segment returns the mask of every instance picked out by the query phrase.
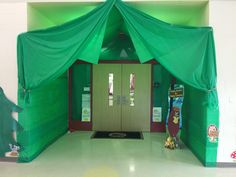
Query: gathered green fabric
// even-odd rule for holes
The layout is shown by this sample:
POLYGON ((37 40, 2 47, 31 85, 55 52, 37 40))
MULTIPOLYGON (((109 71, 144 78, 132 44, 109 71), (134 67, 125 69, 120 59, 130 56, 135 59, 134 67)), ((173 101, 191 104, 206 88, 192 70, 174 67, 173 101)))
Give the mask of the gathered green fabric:
POLYGON ((56 79, 63 73, 78 59, 92 63, 98 63, 106 28, 107 21, 112 7, 116 7, 120 12, 133 43, 140 61, 142 63, 154 58, 160 62, 168 71, 181 80, 194 87, 205 91, 212 90, 216 87, 216 69, 213 32, 211 27, 186 27, 169 24, 156 19, 137 10, 127 5, 119 0, 109 0, 86 15, 65 24, 52 28, 24 33, 18 36, 18 75, 21 86, 27 90, 38 87, 42 84, 56 79))
POLYGON ((88 61, 92 63, 97 63, 99 57, 104 35, 108 15, 115 1, 108 1, 104 5, 100 6, 83 17, 76 19, 63 25, 44 30, 41 30, 24 33, 18 36, 18 50, 17 54, 18 60, 18 75, 20 84, 24 89, 29 90, 39 87, 41 84, 48 83, 62 75, 77 59, 88 61))

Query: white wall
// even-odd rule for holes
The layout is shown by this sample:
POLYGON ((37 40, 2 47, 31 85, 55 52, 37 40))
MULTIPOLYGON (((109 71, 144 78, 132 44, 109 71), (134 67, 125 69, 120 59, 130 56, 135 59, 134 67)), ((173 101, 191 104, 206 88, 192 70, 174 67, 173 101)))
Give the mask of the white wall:
POLYGON ((27 27, 27 8, 26 3, 0 3, 0 85, 4 90, 5 93, 12 101, 17 102, 17 68, 16 47, 16 43, 17 35, 22 32, 26 31, 27 27))
POLYGON ((226 0, 222 1, 216 0, 211 0, 209 6, 209 21, 210 25, 214 28, 214 34, 216 47, 216 51, 218 75, 218 88, 220 108, 220 132, 219 139, 218 158, 217 162, 233 162, 233 159, 230 158, 230 154, 234 151, 236 151, 236 1, 232 1, 226 0))

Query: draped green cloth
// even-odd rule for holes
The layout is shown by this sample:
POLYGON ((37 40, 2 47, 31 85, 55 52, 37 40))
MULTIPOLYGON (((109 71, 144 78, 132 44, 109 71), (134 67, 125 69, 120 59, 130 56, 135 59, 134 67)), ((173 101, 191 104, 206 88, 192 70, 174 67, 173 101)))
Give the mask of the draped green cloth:
POLYGON ((112 7, 117 7, 122 16, 139 58, 142 63, 154 58, 158 61, 170 72, 175 76, 186 83, 196 88, 207 91, 212 90, 216 87, 216 73, 215 52, 213 36, 213 32, 211 27, 186 27, 169 24, 156 19, 137 10, 127 5, 119 0, 109 0, 84 16, 62 25, 52 28, 24 33, 18 36, 18 71, 19 81, 23 88, 28 89, 32 89, 40 86, 41 84, 49 82, 57 78, 63 73, 78 59, 92 63, 98 63, 105 32, 108 17, 112 7))

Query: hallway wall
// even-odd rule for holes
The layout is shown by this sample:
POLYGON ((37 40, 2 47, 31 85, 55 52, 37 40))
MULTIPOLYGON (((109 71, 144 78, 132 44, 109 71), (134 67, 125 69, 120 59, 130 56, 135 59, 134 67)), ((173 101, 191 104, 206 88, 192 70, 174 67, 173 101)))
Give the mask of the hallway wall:
POLYGON ((220 132, 219 139, 218 158, 217 162, 236 162, 230 156, 233 151, 236 151, 236 110, 235 112, 236 104, 236 96, 235 92, 236 88, 236 77, 235 79, 236 71, 235 67, 236 65, 236 37, 235 33, 236 29, 236 1, 222 0, 216 0, 214 1, 210 1, 209 18, 210 26, 212 26, 214 30, 215 43, 216 47, 216 52, 218 75, 218 92, 219 96, 220 116, 220 132))
POLYGON ((0 52, 0 85, 4 90, 5 93, 12 101, 17 102, 17 68, 16 49, 17 35, 22 32, 27 30, 27 4, 25 3, 0 3, 0 47, 1 45, 0 52))
POLYGON ((44 85, 39 88, 31 90, 27 101, 21 94, 19 94, 23 92, 19 90, 18 103, 19 101, 19 106, 23 108, 23 110, 19 115, 18 120, 20 124, 24 129, 23 131, 19 131, 17 135, 17 139, 22 148, 18 162, 29 162, 42 152, 46 148, 52 143, 60 137, 67 132, 68 128, 68 82, 67 72, 60 77, 48 84, 44 85))

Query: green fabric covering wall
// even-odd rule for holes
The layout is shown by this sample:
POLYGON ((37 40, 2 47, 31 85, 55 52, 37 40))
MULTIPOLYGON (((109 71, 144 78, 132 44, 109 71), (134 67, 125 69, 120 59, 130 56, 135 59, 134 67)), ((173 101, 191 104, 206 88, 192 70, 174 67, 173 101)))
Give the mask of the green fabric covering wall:
POLYGON ((89 64, 74 64, 72 67, 72 119, 75 120, 81 120, 82 110, 82 94, 84 93, 88 94, 90 92, 85 92, 84 89, 84 87, 90 87, 91 83, 91 65, 89 64))
POLYGON ((181 138, 183 141, 191 150, 205 166, 216 166, 217 158, 216 154, 217 152, 218 143, 209 143, 207 135, 207 127, 211 124, 215 124, 218 128, 219 124, 218 120, 213 119, 217 116, 214 111, 209 112, 208 108, 206 105, 207 99, 207 94, 192 87, 184 84, 185 88, 185 92, 183 108, 183 123, 181 135, 181 138))
POLYGON ((19 143, 23 149, 22 149, 20 153, 19 162, 28 162, 35 158, 39 153, 55 140, 66 132, 68 128, 68 92, 67 75, 63 75, 54 81, 37 89, 32 90, 28 101, 25 101, 20 93, 23 91, 19 91, 18 102, 19 100, 19 105, 23 108, 23 112, 19 113, 19 123, 24 127, 24 131, 18 133, 17 138, 19 143))
POLYGON ((172 77, 170 73, 164 69, 161 65, 158 64, 153 66, 153 83, 156 83, 160 85, 156 87, 153 87, 153 106, 156 107, 162 107, 162 121, 165 122, 168 111, 168 90, 170 86, 171 80, 172 77))

